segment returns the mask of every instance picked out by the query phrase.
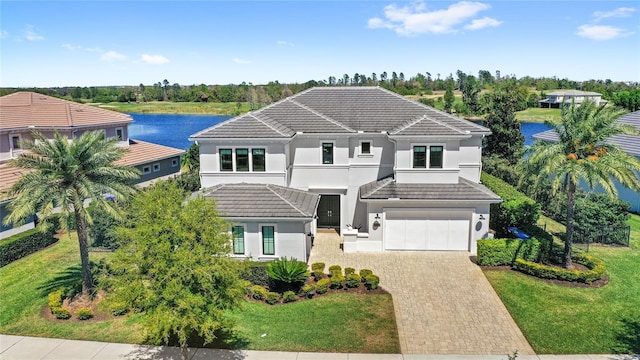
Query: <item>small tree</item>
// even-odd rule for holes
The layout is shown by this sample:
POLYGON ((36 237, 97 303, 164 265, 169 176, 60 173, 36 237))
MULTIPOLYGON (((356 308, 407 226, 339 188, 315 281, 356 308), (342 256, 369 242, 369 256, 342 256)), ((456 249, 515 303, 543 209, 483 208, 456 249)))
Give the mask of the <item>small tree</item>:
POLYGON ((454 81, 452 78, 448 78, 446 82, 446 91, 444 95, 444 110, 449 113, 451 113, 453 103, 455 99, 453 91, 454 87, 454 81))
POLYGON ((188 359, 188 341, 198 334, 209 344, 216 336, 216 331, 232 328, 232 322, 225 317, 225 311, 239 306, 245 292, 240 276, 242 271, 241 264, 228 257, 231 247, 228 223, 220 218, 213 201, 198 197, 185 203, 185 193, 172 182, 161 182, 151 189, 137 196, 132 203, 127 225, 117 229, 120 246, 113 256, 101 283, 108 289, 110 301, 125 304, 134 311, 145 312, 145 324, 150 338, 157 343, 166 343, 176 338, 181 348, 182 359, 188 359))
POLYGON ((496 84, 493 92, 489 95, 488 114, 485 120, 485 124, 492 132, 491 136, 485 137, 483 151, 484 155, 496 155, 509 161, 512 165, 517 163, 521 159, 524 149, 524 137, 521 132, 520 125, 515 116, 519 100, 515 93, 517 88, 515 82, 511 81, 505 81, 504 83, 496 84))

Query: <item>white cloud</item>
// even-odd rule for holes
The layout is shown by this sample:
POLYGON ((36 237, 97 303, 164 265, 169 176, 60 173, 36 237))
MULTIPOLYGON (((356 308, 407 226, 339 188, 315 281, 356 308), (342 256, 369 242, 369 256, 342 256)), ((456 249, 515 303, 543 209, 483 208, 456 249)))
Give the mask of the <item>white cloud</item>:
POLYGON ((489 27, 496 27, 502 24, 504 22, 488 17, 484 17, 480 19, 475 19, 471 21, 472 22, 464 26, 465 29, 472 30, 477 30, 489 27))
POLYGON ((279 40, 278 39, 277 44, 281 46, 286 46, 293 47, 294 45, 293 43, 283 40, 279 40))
POLYGON ((79 48, 79 47, 69 44, 62 44, 61 47, 68 50, 73 51, 74 51, 79 48))
POLYGON ((79 45, 75 45, 67 43, 61 45, 62 48, 72 51, 79 50, 90 52, 98 52, 103 53, 106 52, 102 49, 98 47, 89 48, 79 45))
POLYGON ((33 26, 29 25, 28 25, 26 30, 23 31, 23 38, 29 41, 37 41, 44 40, 44 36, 37 34, 34 30, 33 26))
POLYGON ((637 10, 634 8, 621 7, 610 11, 598 11, 593 14, 595 22, 597 22, 607 18, 616 18, 629 17, 637 10))
POLYGON ((234 63, 241 64, 250 64, 251 62, 252 61, 246 60, 245 60, 238 58, 234 58, 233 61, 234 63))
MULTIPOLYGON (((437 34, 450 33, 454 33, 459 30, 458 25, 463 23, 474 17, 480 12, 489 9, 490 5, 479 2, 463 1, 450 5, 447 9, 428 11, 424 2, 418 1, 402 7, 393 4, 385 6, 384 11, 384 19, 376 17, 368 19, 368 27, 373 29, 378 28, 384 28, 393 30, 400 35, 408 36, 427 33, 437 34)), ((476 19, 464 28, 471 30, 475 30, 490 26, 498 26, 501 22, 491 18, 476 19)))
POLYGON ((169 59, 161 55, 156 55, 142 54, 140 60, 143 62, 150 64, 161 64, 168 63, 169 59))
POLYGON ((108 51, 101 56, 101 60, 110 62, 115 61, 122 60, 126 59, 126 56, 115 51, 108 51))
POLYGON ((592 25, 586 24, 578 27, 577 30, 576 35, 594 40, 608 40, 613 39, 618 37, 630 35, 632 33, 626 32, 622 29, 616 27, 605 25, 592 25))

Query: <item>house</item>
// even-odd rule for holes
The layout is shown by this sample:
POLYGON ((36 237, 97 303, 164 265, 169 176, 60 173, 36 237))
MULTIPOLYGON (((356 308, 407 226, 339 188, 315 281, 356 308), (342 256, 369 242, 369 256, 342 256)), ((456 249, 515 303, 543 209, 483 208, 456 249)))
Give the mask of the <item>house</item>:
MULTIPOLYGON (((626 135, 624 134, 611 137, 608 141, 618 146, 629 155, 632 155, 640 159, 640 135, 626 135)), ((640 213, 640 193, 634 191, 617 184, 616 187, 618 191, 618 197, 622 200, 629 202, 631 205, 631 211, 638 213, 640 213)), ((617 121, 621 123, 630 125, 634 127, 640 132, 640 111, 636 111, 621 116, 617 121)), ((534 139, 552 142, 558 142, 558 136, 554 130, 548 130, 546 131, 532 135, 534 139)))
POLYGON ((555 91, 547 94, 547 98, 539 101, 540 107, 543 108, 561 108, 566 105, 571 105, 572 103, 579 104, 588 100, 595 102, 596 106, 606 105, 607 101, 602 99, 601 94, 593 92, 589 92, 576 90, 569 90, 567 91, 555 91))
POLYGON ((234 255, 265 259, 287 256, 307 260, 308 248, 278 245, 293 237, 290 231, 298 233, 298 241, 308 242, 318 228, 335 228, 344 236, 344 252, 380 252, 390 250, 457 250, 476 253, 476 240, 488 236, 489 204, 501 201, 499 197, 480 184, 482 138, 491 134, 487 128, 410 100, 379 87, 317 87, 297 94, 259 110, 238 116, 192 135, 189 139, 200 144, 200 175, 204 193, 220 202, 221 214, 235 222, 234 238, 257 239, 261 244, 246 245, 244 251, 234 255), (270 207, 271 199, 291 206, 286 217, 270 207), (227 187, 236 190, 241 206, 235 207, 229 194, 217 195, 227 187), (320 196, 316 207, 312 208, 313 196, 320 196), (290 221, 301 222, 305 225, 289 226, 290 221))
MULTIPOLYGON (((4 219, 8 211, 7 206, 10 202, 7 192, 14 182, 18 180, 24 170, 13 167, 7 162, 25 151, 21 145, 24 140, 33 140, 32 131, 36 130, 51 139, 56 131, 72 140, 87 131, 102 130, 107 137, 116 137, 119 141, 118 145, 127 148, 127 154, 117 163, 137 167, 142 176, 136 181, 138 185, 143 186, 156 179, 169 176, 174 176, 180 172, 180 157, 185 151, 128 138, 128 127, 134 120, 128 115, 31 92, 16 92, 0 98, 0 222, 4 219)), ((0 238, 4 238, 21 231, 33 227, 33 221, 19 228, 1 225, 0 238)))

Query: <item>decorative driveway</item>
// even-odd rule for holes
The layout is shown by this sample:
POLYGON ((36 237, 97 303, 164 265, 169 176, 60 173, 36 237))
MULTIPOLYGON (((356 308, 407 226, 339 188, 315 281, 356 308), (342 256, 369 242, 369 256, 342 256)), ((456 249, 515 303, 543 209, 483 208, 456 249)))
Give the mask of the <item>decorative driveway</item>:
POLYGON ((377 253, 362 253, 344 254, 339 247, 341 237, 332 231, 319 230, 308 263, 324 262, 327 268, 333 264, 359 269, 368 268, 381 277, 380 285, 392 293, 402 354, 467 354, 483 355, 512 354, 516 349, 521 356, 535 353, 478 266, 471 262, 468 252, 436 252, 400 251, 377 253))

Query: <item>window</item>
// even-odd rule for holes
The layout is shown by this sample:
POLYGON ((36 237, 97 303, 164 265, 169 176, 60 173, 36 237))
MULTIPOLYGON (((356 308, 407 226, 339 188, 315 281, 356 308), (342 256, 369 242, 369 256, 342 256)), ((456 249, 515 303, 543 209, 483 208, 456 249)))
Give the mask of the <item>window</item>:
POLYGON ((21 149, 21 139, 20 135, 12 135, 11 137, 11 141, 12 149, 16 150, 17 149, 21 149))
POLYGON ((256 171, 263 172, 266 170, 265 167, 265 149, 252 149, 252 171, 256 171))
POLYGON ((429 167, 432 168, 443 168, 443 146, 430 146, 429 151, 429 167))
POLYGON ((232 149, 220 149, 220 170, 223 171, 233 171, 232 149))
POLYGON ((147 165, 148 166, 144 166, 142 172, 144 173, 142 174, 147 174, 151 173, 151 167, 147 165))
POLYGON ((178 159, 172 159, 172 167, 176 167, 180 164, 179 163, 178 159))
POLYGON ((367 141, 363 141, 362 143, 361 141, 361 154, 371 154, 371 142, 367 141))
POLYGON ((236 149, 236 171, 249 171, 249 160, 248 149, 236 149))
POLYGON ((123 128, 116 128, 116 138, 120 141, 124 140, 123 139, 123 128))
POLYGON ((234 226, 232 227, 233 247, 233 254, 240 255, 244 255, 245 253, 244 238, 244 226, 234 226))
POLYGON ((262 239, 263 255, 275 255, 275 249, 274 226, 262 226, 262 239))
POLYGON ((153 171, 156 172, 160 171, 160 165, 159 163, 155 163, 154 165, 153 163, 153 171))
POLYGON ((333 164, 333 143, 322 143, 322 158, 323 164, 333 164))
POLYGON ((413 168, 426 168, 426 146, 414 146, 413 151, 413 168))

